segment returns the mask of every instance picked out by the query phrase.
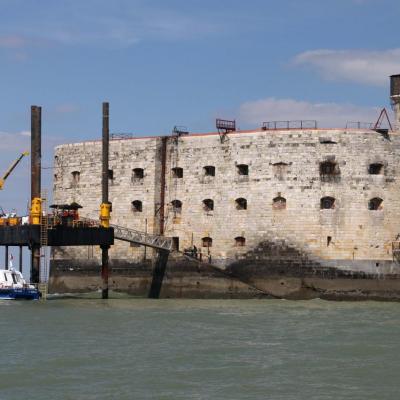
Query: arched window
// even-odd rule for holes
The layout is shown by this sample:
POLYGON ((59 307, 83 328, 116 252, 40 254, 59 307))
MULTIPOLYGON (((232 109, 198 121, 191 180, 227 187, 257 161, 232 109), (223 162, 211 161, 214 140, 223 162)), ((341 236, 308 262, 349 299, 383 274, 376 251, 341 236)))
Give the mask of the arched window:
POLYGON ((328 196, 321 198, 320 203, 320 208, 323 209, 334 209, 335 207, 335 198, 328 196))
POLYGON ((273 164, 272 163, 273 167, 274 177, 278 179, 279 180, 284 180, 285 177, 287 173, 288 168, 288 164, 284 162, 277 162, 273 164))
POLYGON ((286 199, 280 196, 278 196, 273 199, 273 208, 277 210, 287 209, 286 208, 286 199))
POLYGON ((236 237, 235 240, 235 246, 237 247, 241 247, 245 246, 246 242, 246 239, 243 237, 236 237))
POLYGON ((383 209, 383 200, 380 198, 373 198, 369 200, 368 207, 369 210, 379 211, 383 209))
POLYGON ((174 213, 180 214, 182 211, 182 202, 179 200, 175 200, 171 201, 172 208, 174 213))
POLYGON ((172 169, 172 174, 173 178, 183 178, 183 168, 177 167, 173 168, 172 169))
POLYGON ((212 247, 212 238, 210 237, 203 237, 202 240, 202 247, 212 247))
POLYGON ((371 165, 370 163, 368 170, 369 174, 375 175, 379 175, 384 173, 384 167, 382 163, 372 163, 371 165))
POLYGON ((140 168, 136 168, 132 170, 132 182, 140 182, 144 177, 144 169, 140 168))
POLYGON ((237 168, 237 173, 240 175, 245 175, 245 176, 249 174, 249 169, 248 165, 244 164, 240 164, 236 166, 237 168))
POLYGON ((113 170, 112 169, 108 169, 108 179, 112 181, 114 178, 113 170))
POLYGON ((205 166, 204 168, 203 166, 204 175, 207 176, 215 176, 215 166, 205 166))
POLYGON ((213 211, 214 209, 214 201, 211 199, 207 199, 203 200, 203 207, 204 211, 213 211))
POLYGON ((135 212, 142 212, 142 201, 138 200, 134 200, 134 202, 133 200, 131 204, 132 206, 132 211, 135 212))
POLYGON ((80 179, 80 172, 78 171, 74 171, 71 173, 72 177, 72 183, 73 185, 77 185, 79 183, 80 179))
POLYGON ((236 208, 238 210, 246 210, 247 208, 247 200, 244 198, 239 198, 235 200, 236 208))

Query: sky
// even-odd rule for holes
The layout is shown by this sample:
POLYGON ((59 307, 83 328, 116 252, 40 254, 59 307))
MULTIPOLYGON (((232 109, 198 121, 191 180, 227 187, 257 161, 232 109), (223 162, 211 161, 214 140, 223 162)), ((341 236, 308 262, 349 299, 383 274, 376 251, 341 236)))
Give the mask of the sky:
MULTIPOLYGON (((30 105, 42 105, 43 173, 44 186, 51 190, 53 147, 58 144, 101 138, 101 102, 110 101, 110 132, 122 132, 137 135, 167 135, 176 124, 186 126, 191 133, 215 131, 215 118, 236 119, 239 129, 259 128, 264 120, 316 119, 320 127, 344 127, 347 121, 375 122, 382 107, 389 108, 389 75, 400 73, 400 45, 398 27, 400 16, 400 0, 162 0, 0 0, 0 173, 24 150, 29 150, 30 105)), ((22 215, 29 200, 29 157, 18 166, 0 194, 0 204, 6 212, 15 209, 22 215)))

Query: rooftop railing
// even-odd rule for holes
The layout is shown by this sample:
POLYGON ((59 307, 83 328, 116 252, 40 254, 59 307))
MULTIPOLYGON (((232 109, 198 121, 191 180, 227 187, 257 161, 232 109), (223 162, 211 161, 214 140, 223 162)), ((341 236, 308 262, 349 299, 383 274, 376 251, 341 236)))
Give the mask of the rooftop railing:
POLYGON ((317 121, 315 120, 289 120, 285 121, 271 121, 263 122, 262 127, 263 130, 279 130, 288 129, 286 130, 293 129, 317 129, 317 121))

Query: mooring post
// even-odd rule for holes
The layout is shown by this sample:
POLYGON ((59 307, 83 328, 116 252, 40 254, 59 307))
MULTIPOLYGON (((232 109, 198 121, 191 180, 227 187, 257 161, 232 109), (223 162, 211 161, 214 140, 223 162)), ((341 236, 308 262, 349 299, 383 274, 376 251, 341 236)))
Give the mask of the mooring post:
POLYGON ((164 277, 167 265, 169 255, 169 251, 161 249, 157 249, 157 254, 155 263, 153 271, 153 275, 150 290, 148 296, 150 298, 159 299, 161 291, 164 277))
MULTIPOLYGON (((100 217, 101 225, 106 228, 109 228, 111 205, 109 201, 109 127, 109 103, 104 102, 102 106, 102 112, 103 116, 102 125, 102 202, 100 210, 100 217)), ((101 270, 102 282, 102 299, 108 299, 109 285, 109 259, 108 252, 109 246, 101 246, 102 256, 102 266, 101 270)))
POLYGON ((9 248, 7 244, 5 247, 5 269, 8 270, 8 266, 9 252, 9 248))
MULTIPOLYGON (((31 224, 40 225, 41 213, 41 107, 33 106, 31 108, 31 199, 32 203, 31 214, 31 224)), ((38 244, 33 244, 31 250, 31 283, 39 283, 40 265, 40 243, 38 244)))
POLYGON ((23 258, 23 246, 20 245, 19 248, 19 272, 23 273, 22 272, 23 258))

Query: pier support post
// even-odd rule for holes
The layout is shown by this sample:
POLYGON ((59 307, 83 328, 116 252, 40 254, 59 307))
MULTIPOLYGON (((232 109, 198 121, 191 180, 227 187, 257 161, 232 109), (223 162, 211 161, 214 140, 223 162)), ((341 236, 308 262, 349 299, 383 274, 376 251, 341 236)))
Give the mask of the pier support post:
MULTIPOLYGON (((41 199, 41 107, 33 106, 31 108, 31 199, 32 203, 41 199)), ((31 283, 39 283, 40 265, 40 245, 34 244, 31 249, 31 283)), ((40 210, 40 219, 41 217, 41 208, 40 210)))
POLYGON ((7 244, 5 247, 5 269, 8 270, 8 266, 9 254, 9 247, 7 244))
MULTIPOLYGON (((108 228, 109 226, 111 206, 109 202, 109 125, 109 103, 104 102, 102 106, 102 112, 103 116, 102 123, 102 201, 100 215, 100 221, 102 226, 108 228)), ((109 246, 101 246, 102 256, 102 266, 101 270, 102 282, 102 299, 108 299, 109 285, 109 259, 108 252, 109 246)))
POLYGON ((108 299, 109 285, 109 257, 108 252, 109 246, 101 246, 102 256, 102 265, 101 269, 102 283, 102 299, 108 299))
POLYGON ((157 249, 157 255, 155 263, 153 270, 153 276, 151 285, 148 297, 158 299, 160 295, 161 290, 169 255, 169 251, 160 249, 157 249))
POLYGON ((23 246, 20 245, 19 248, 19 272, 23 273, 22 272, 23 258, 23 246))

